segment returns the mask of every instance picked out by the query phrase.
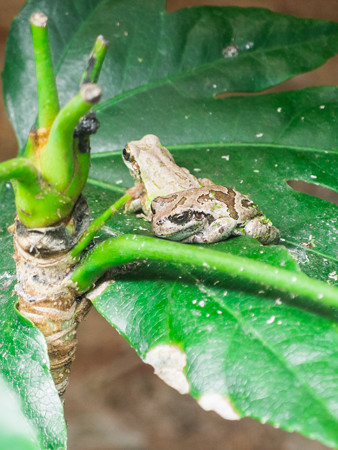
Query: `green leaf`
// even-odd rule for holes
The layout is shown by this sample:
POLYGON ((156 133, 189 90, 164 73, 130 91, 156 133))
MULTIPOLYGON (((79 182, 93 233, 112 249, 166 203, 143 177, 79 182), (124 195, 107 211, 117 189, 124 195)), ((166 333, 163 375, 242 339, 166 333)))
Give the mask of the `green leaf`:
MULTIPOLYGON (((202 402, 209 400, 212 406, 227 417, 231 417, 231 408, 225 414, 226 398, 240 417, 250 416, 290 431, 297 431, 331 446, 337 446, 337 413, 335 406, 337 387, 337 360, 334 355, 337 342, 337 327, 329 318, 317 316, 312 310, 302 310, 286 297, 269 293, 264 286, 259 293, 247 284, 216 279, 209 281, 210 275, 196 275, 184 267, 176 268, 169 265, 153 264, 138 268, 136 273, 117 280, 93 303, 98 311, 119 330, 146 361, 152 361, 158 346, 169 345, 175 356, 179 347, 188 360, 184 370, 191 394, 202 402)), ((214 99, 200 103, 183 98, 171 91, 171 100, 179 117, 185 107, 195 120, 193 128, 188 128, 172 114, 173 135, 167 124, 164 132, 176 161, 190 170, 201 169, 201 173, 220 184, 227 184, 249 194, 281 231, 303 270, 313 277, 334 282, 330 277, 336 273, 336 228, 337 208, 334 204, 312 196, 294 191, 285 181, 289 179, 314 180, 329 188, 337 188, 337 133, 334 128, 338 118, 337 112, 338 89, 328 87, 254 97, 241 97, 214 99), (236 123, 236 129, 224 127, 224 123, 236 123), (311 240, 314 244, 312 249, 301 246, 311 240)), ((118 195, 121 185, 130 186, 132 182, 124 166, 119 151, 93 154, 89 196, 94 212, 98 213, 98 203, 105 208, 118 195)), ((250 239, 240 238, 209 247, 256 258, 296 270, 295 262, 280 246, 262 247, 250 239)), ((120 214, 113 219, 110 232, 149 234, 147 224, 130 215, 120 214)), ((157 117, 161 103, 152 91, 153 106, 146 118, 156 132, 163 129, 157 117)), ((113 121, 118 122, 113 106, 102 109, 102 140, 106 136, 105 127, 112 129, 113 121)), ((136 113, 136 135, 140 136, 144 126, 136 113)), ((139 102, 132 97, 125 100, 126 110, 139 102)), ((165 357, 169 349, 162 347, 165 357)), ((181 378, 175 371, 173 378, 181 378)), ((120 113, 124 107, 121 101, 120 113)))
MULTIPOLYGON (((6 52, 6 63, 3 75, 6 105, 21 148, 26 141, 28 132, 34 122, 37 110, 35 78, 29 20, 31 13, 39 9, 49 16, 50 36, 54 66, 59 74, 57 80, 61 103, 65 103, 77 91, 86 60, 97 34, 103 34, 110 43, 106 60, 100 76, 100 84, 104 87, 102 100, 107 102, 115 96, 114 102, 142 91, 149 91, 153 88, 171 85, 185 97, 196 98, 207 98, 223 92, 245 92, 262 90, 321 65, 338 51, 338 23, 298 18, 257 8, 217 7, 194 7, 167 14, 164 0, 148 0, 143 2, 110 0, 65 0, 54 4, 47 0, 32 0, 27 3, 17 19, 13 22, 6 52)), ((115 128, 123 139, 135 138, 131 131, 115 128)), ((162 105, 161 117, 165 122, 168 118, 167 109, 169 105, 165 101, 162 105)))
MULTIPOLYGON (((217 98, 216 93, 257 92, 319 65, 338 52, 338 24, 277 14, 263 9, 201 7, 166 13, 163 0, 149 0, 145 2, 76 0, 53 3, 35 0, 29 1, 12 28, 8 44, 4 80, 7 107, 21 147, 36 116, 35 81, 27 17, 37 8, 50 16, 52 53, 57 71, 61 102, 65 103, 77 90, 89 51, 97 34, 101 33, 111 42, 100 79, 104 95, 96 111, 102 127, 92 141, 93 159, 90 182, 86 191, 95 218, 133 184, 119 153, 126 142, 154 132, 171 150, 178 164, 217 183, 232 186, 250 196, 281 231, 286 244, 292 249, 302 269, 311 276, 333 283, 336 276, 336 206, 324 200, 292 190, 285 181, 295 179, 316 183, 337 190, 337 88, 326 87, 262 96, 217 98), (25 64, 17 59, 21 51, 25 64)), ((161 347, 174 362, 172 374, 190 391, 192 395, 227 417, 250 416, 290 430, 295 430, 331 446, 338 446, 336 396, 337 389, 336 326, 328 315, 270 291, 264 285, 260 291, 237 280, 222 280, 205 272, 192 271, 184 267, 152 263, 139 265, 135 272, 118 277, 94 303, 99 312, 121 332, 142 357, 159 368, 161 347)), ((259 259, 297 271, 298 266, 282 246, 266 248, 247 238, 237 238, 210 247, 259 259)), ((149 225, 132 215, 118 213, 100 236, 130 232, 149 234, 149 225)))
POLYGON ((31 423, 28 423, 22 411, 20 400, 13 390, 12 391, 0 375, 0 437, 2 448, 16 450, 36 450, 40 448, 37 434, 31 423))
MULTIPOLYGON (((41 333, 26 319, 19 314, 15 308, 17 298, 14 292, 15 284, 15 266, 13 258, 13 250, 12 237, 6 228, 13 223, 14 215, 14 198, 10 188, 2 184, 0 207, 0 246, 1 250, 0 269, 0 303, 1 307, 0 318, 0 373, 20 398, 28 426, 36 429, 38 434, 38 442, 42 448, 58 449, 66 447, 66 432, 62 406, 49 371, 49 365, 46 342, 41 333)), ((15 448, 10 445, 4 448, 15 448)))
MULTIPOLYGON (((297 307, 292 300, 268 292, 264 287, 257 293, 247 285, 239 287, 239 282, 221 279, 207 271, 203 273, 189 271, 185 267, 159 264, 144 264, 134 273, 119 277, 93 302, 99 312, 122 333, 143 359, 155 366, 155 371, 171 385, 183 393, 189 392, 204 405, 209 400, 209 406, 226 418, 250 416, 290 431, 297 431, 331 446, 337 446, 337 428, 338 422, 336 405, 338 360, 335 355, 338 342, 337 326, 333 321, 297 307)), ((259 248, 271 259, 274 248, 259 248)), ((286 255, 279 256, 274 254, 275 263, 285 261, 286 255)), ((223 249, 227 249, 227 243, 222 243, 223 249)))

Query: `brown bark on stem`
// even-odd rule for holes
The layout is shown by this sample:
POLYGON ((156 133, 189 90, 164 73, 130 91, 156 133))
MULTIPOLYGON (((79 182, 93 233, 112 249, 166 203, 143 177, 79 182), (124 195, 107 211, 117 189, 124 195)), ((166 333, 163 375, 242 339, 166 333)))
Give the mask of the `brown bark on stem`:
POLYGON ((16 289, 19 299, 18 309, 22 314, 33 322, 45 336, 47 342, 51 373, 60 397, 64 395, 68 382, 70 371, 70 366, 75 357, 77 343, 76 334, 77 327, 89 310, 91 303, 88 299, 78 296, 75 290, 68 286, 64 282, 72 272, 75 262, 68 253, 88 226, 90 221, 90 215, 87 203, 84 197, 80 197, 69 220, 62 223, 55 227, 33 229, 25 228, 17 218, 14 229, 15 258, 17 271, 17 284, 16 289))

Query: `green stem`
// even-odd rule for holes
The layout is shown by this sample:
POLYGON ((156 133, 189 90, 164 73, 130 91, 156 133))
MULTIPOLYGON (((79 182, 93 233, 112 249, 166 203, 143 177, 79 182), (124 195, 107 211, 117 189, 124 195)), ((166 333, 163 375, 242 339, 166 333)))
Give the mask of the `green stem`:
POLYGON ((160 260, 181 263, 200 268, 209 267, 213 271, 236 277, 245 281, 250 281, 283 291, 289 294, 295 294, 312 300, 316 303, 321 305, 338 307, 338 290, 324 283, 308 277, 304 273, 294 272, 279 268, 247 258, 185 244, 137 235, 125 235, 110 239, 97 245, 77 267, 70 280, 75 283, 78 291, 82 293, 87 291, 93 284, 98 279, 111 267, 125 264, 137 259, 143 259, 160 260))
POLYGON ((0 180, 16 180, 19 182, 28 186, 39 186, 39 175, 37 170, 33 164, 29 160, 25 158, 15 158, 2 162, 0 165, 0 180))
POLYGON ((131 197, 127 194, 122 196, 119 200, 112 205, 100 216, 94 221, 91 224, 86 231, 82 236, 74 248, 70 251, 70 255, 75 258, 84 250, 94 237, 95 235, 117 210, 125 204, 131 197))
POLYGON ((101 94, 100 88, 95 84, 88 83, 81 86, 80 92, 69 101, 61 110, 56 117, 52 126, 47 145, 41 152, 40 162, 42 175, 48 182, 61 191, 65 190, 68 186, 73 177, 74 169, 73 135, 74 129, 80 118, 86 114, 94 104, 99 101, 101 94))
POLYGON ((82 77, 81 84, 90 83, 97 83, 99 76, 102 66, 106 53, 108 45, 108 40, 107 42, 101 34, 97 38, 89 58, 87 67, 82 77))
POLYGON ((59 104, 57 91, 49 43, 47 23, 48 19, 43 13, 37 12, 32 14, 30 19, 32 36, 34 51, 37 84, 38 100, 38 122, 39 128, 50 128, 59 110, 59 104))

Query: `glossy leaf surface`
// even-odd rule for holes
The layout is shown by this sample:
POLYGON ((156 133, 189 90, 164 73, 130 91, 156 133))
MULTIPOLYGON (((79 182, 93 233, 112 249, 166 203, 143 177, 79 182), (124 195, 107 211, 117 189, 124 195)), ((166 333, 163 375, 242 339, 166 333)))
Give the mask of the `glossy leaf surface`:
MULTIPOLYGON (((145 91, 151 93, 154 88, 172 88, 188 98, 209 98, 221 92, 246 92, 262 90, 321 65, 338 51, 338 23, 301 19, 256 8, 235 8, 203 7, 189 8, 166 14, 164 0, 131 1, 103 0, 66 0, 62 2, 52 3, 48 0, 30 0, 17 19, 13 22, 6 53, 7 63, 4 70, 3 77, 7 107, 21 147, 26 142, 28 131, 34 122, 37 110, 33 55, 30 33, 29 16, 36 10, 40 10, 49 16, 50 36, 54 65, 58 74, 58 82, 61 104, 65 103, 77 90, 90 51, 97 34, 103 34, 110 44, 106 61, 100 76, 100 83, 103 87, 102 101, 117 103, 123 99, 145 91)), ((127 130, 115 127, 115 131, 124 140, 134 138, 133 128, 127 130)), ((175 106, 162 103, 162 118, 165 122, 175 119, 166 109, 175 106)), ((109 144, 116 148, 115 133, 109 144)), ((148 104, 147 110, 156 107, 156 102, 148 104)), ((149 127, 146 117, 143 117, 145 126, 149 127)), ((193 124, 186 124, 193 129, 193 124)))
MULTIPOLYGON (((162 378, 181 392, 189 392, 202 403, 207 399, 212 402, 207 405, 226 418, 250 416, 290 431, 298 431, 311 438, 317 439, 334 447, 337 437, 336 383, 338 370, 336 357, 337 327, 333 321, 297 307, 295 301, 268 291, 263 287, 256 291, 248 282, 243 287, 238 280, 225 279, 210 274, 210 267, 204 273, 189 271, 182 266, 174 266, 160 264, 144 264, 136 273, 116 279, 94 303, 95 307, 124 335, 145 361, 151 363, 162 378)), ((273 249, 261 249, 271 260, 273 249)), ((285 261, 285 253, 281 260, 274 254, 274 263, 285 261)), ((225 242, 217 247, 226 251, 228 246, 225 242)))
MULTIPOLYGON (((50 16, 50 34, 62 104, 76 92, 88 53, 97 34, 102 33, 111 43, 100 79, 104 95, 96 111, 102 127, 92 141, 93 158, 90 182, 85 190, 95 217, 133 184, 119 154, 125 143, 149 133, 157 134, 164 145, 169 147, 178 163, 199 176, 208 177, 217 183, 232 186, 251 197, 282 232, 282 237, 295 254, 302 269, 311 276, 334 283, 336 279, 336 231, 337 207, 331 203, 291 189, 285 180, 298 179, 337 189, 337 89, 328 87, 265 96, 215 98, 216 94, 226 92, 257 92, 319 65, 337 52, 338 24, 279 15, 266 10, 233 8, 194 8, 167 14, 162 1, 67 1, 55 3, 34 0, 29 2, 13 26, 8 46, 4 81, 8 109, 22 148, 36 114, 35 83, 28 23, 29 15, 38 8, 50 16), (21 52, 26 64, 14 63, 21 52)), ((131 273, 117 279, 95 302, 96 309, 127 338, 143 359, 158 345, 169 345, 186 355, 187 361, 184 371, 192 395, 198 399, 204 394, 217 394, 213 407, 228 405, 227 415, 251 416, 319 440, 328 445, 337 446, 337 359, 334 354, 337 344, 337 331, 329 312, 317 311, 278 293, 241 284, 239 280, 221 280, 210 274, 170 265, 144 264, 131 273)), ((263 248, 251 239, 239 238, 211 247, 268 261, 272 264, 298 270, 293 260, 283 247, 263 248)), ((132 215, 125 216, 121 213, 114 217, 101 236, 129 232, 150 234, 148 224, 132 215)))

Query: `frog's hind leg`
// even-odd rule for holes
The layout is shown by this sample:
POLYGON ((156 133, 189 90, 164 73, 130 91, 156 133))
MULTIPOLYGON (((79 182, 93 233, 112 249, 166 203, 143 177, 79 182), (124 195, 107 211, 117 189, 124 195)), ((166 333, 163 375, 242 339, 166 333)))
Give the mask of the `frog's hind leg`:
POLYGON ((215 186, 215 183, 209 179, 207 178, 198 178, 198 180, 202 187, 210 187, 215 186))
POLYGON ((244 234, 252 237, 257 239, 261 243, 265 245, 268 244, 277 243, 280 237, 280 232, 276 227, 272 225, 271 221, 263 215, 259 215, 261 216, 257 216, 246 223, 244 227, 244 234))
POLYGON ((237 224, 237 220, 228 217, 224 218, 219 218, 210 223, 207 228, 190 236, 181 242, 188 243, 193 243, 206 244, 218 242, 227 239, 231 235, 237 224))

